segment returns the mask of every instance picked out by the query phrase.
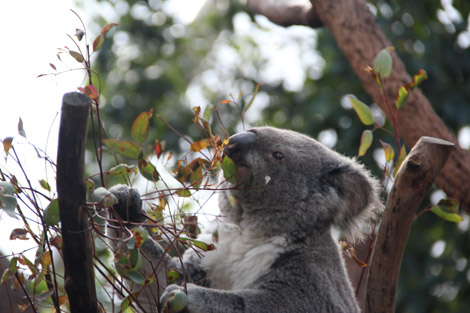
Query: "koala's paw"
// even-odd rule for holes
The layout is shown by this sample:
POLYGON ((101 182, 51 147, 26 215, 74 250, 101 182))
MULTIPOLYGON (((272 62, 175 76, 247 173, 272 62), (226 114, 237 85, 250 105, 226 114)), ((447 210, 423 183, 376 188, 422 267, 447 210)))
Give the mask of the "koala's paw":
POLYGON ((117 204, 113 205, 114 210, 124 222, 129 221, 127 222, 140 223, 145 221, 145 215, 142 209, 142 201, 139 193, 137 189, 131 188, 125 185, 116 185, 111 188, 110 192, 114 194, 118 200, 117 204))
POLYGON ((184 292, 183 288, 177 285, 172 284, 168 286, 166 290, 161 297, 160 302, 162 306, 162 312, 167 313, 172 313, 187 312, 186 308, 188 300, 187 296, 184 292))

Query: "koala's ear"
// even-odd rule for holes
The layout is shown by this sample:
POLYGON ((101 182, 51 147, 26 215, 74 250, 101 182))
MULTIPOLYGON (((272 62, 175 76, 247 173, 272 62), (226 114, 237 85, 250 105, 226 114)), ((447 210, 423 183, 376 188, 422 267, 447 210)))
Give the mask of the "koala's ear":
POLYGON ((369 174, 361 165, 354 163, 349 163, 336 168, 329 173, 329 182, 333 185, 338 197, 335 206, 337 211, 334 221, 335 224, 348 241, 353 242, 359 241, 363 238, 362 227, 366 220, 376 217, 382 206, 380 202, 378 182, 373 178, 369 174))

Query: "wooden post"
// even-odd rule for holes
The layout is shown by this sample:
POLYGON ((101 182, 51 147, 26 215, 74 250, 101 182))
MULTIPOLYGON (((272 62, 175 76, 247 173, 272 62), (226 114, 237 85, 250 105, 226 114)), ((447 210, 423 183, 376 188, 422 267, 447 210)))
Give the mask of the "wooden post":
POLYGON ((402 164, 387 200, 385 209, 371 260, 366 297, 366 313, 395 313, 395 299, 399 274, 404 250, 415 214, 424 196, 449 157, 454 145, 447 141, 430 137, 421 137, 402 164))
POLYGON ((57 164, 57 185, 60 217, 63 242, 62 250, 65 270, 65 289, 68 295, 71 313, 93 313, 98 312, 96 293, 94 281, 94 270, 92 258, 93 254, 93 245, 86 206, 86 187, 84 175, 84 160, 87 130, 87 123, 91 101, 89 97, 77 92, 72 92, 64 95, 59 133, 57 164))

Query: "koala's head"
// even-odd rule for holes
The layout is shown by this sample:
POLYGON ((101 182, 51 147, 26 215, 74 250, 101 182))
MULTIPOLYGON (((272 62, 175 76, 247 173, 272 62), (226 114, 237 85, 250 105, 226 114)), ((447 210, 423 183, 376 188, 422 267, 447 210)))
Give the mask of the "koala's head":
POLYGON ((336 225, 349 240, 353 241, 361 237, 360 224, 364 219, 373 215, 374 210, 380 206, 377 183, 360 164, 337 153, 311 138, 295 132, 268 127, 258 127, 232 136, 225 152, 235 163, 238 169, 237 184, 224 183, 225 191, 221 200, 222 214, 227 216, 228 220, 238 224, 244 228, 260 229, 266 235, 283 234, 299 238, 330 230, 331 225, 336 225))

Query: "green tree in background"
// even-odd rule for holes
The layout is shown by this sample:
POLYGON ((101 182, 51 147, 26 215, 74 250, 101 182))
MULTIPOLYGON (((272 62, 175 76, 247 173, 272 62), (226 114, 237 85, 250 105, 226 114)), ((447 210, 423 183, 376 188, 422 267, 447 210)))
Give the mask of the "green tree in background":
MULTIPOLYGON (((96 20, 101 26, 109 22, 121 23, 114 31, 113 40, 106 41, 97 59, 96 69, 102 76, 105 104, 101 110, 102 118, 109 136, 115 138, 129 138, 130 126, 139 113, 152 109, 180 133, 199 136, 191 122, 193 114, 191 107, 213 104, 220 108, 222 120, 231 133, 241 130, 240 118, 235 108, 218 102, 242 91, 243 96, 250 97, 259 81, 262 85, 254 103, 246 118, 247 125, 268 124, 307 133, 339 151, 350 156, 355 156, 363 127, 344 96, 352 93, 368 103, 372 102, 328 31, 323 29, 314 30, 296 26, 285 29, 247 11, 243 1, 208 1, 194 21, 189 24, 181 23, 168 9, 168 1, 119 1, 97 2, 107 9, 116 11, 121 20, 105 21, 103 17, 96 20)), ((373 1, 368 4, 411 74, 425 68, 430 78, 420 86, 445 124, 455 133, 470 123, 470 30, 469 21, 470 5, 468 1, 401 1, 373 1)), ((470 257, 468 219, 457 226, 441 220, 430 214, 424 214, 414 224, 408 243, 399 284, 397 303, 397 312, 465 312, 470 306, 470 257)), ((177 150, 180 146, 179 136, 158 119, 154 118, 151 136, 153 140, 165 140, 169 150, 177 150)), ((377 139, 372 150, 361 159, 376 175, 381 176, 379 145, 377 139)), ((392 137, 376 131, 376 138, 389 142, 392 137)), ((376 106, 372 106, 374 114, 382 117, 386 126, 383 112, 376 106)))

